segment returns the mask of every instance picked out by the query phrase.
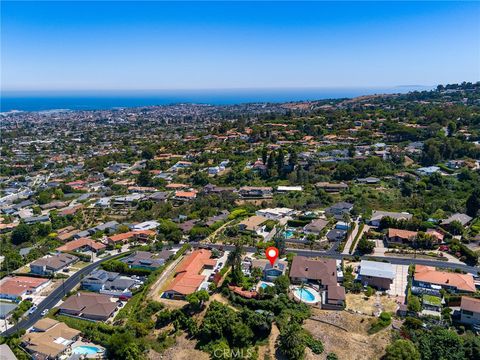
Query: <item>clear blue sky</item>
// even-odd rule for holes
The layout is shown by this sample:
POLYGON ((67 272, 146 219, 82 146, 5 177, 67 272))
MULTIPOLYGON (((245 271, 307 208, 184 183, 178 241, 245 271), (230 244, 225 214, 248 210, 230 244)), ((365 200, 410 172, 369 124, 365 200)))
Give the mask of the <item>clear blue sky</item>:
POLYGON ((316 87, 362 87, 408 85, 427 85, 466 81, 480 80, 480 2, 307 2, 303 3, 277 2, 213 2, 209 3, 165 2, 7 2, 2 0, 1 23, 2 90, 64 90, 261 88, 316 87))

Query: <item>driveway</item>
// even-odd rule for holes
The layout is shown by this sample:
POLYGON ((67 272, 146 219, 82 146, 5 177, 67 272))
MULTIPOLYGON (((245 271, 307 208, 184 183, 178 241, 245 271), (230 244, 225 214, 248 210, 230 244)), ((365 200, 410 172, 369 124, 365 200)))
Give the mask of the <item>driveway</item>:
POLYGON ((408 271, 408 265, 392 265, 394 269, 396 276, 390 288, 387 292, 389 295, 396 296, 405 296, 406 289, 407 285, 408 271))

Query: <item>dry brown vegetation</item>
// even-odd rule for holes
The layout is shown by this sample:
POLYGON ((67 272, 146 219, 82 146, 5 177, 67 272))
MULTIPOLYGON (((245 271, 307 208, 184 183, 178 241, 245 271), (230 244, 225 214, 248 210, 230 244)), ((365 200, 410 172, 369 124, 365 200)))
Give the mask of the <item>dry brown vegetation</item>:
POLYGON ((308 350, 306 359, 324 359, 328 353, 333 352, 342 360, 363 360, 380 359, 390 341, 390 334, 389 330, 383 330, 376 334, 368 336, 367 332, 371 324, 376 320, 373 317, 345 312, 328 311, 324 310, 314 309, 312 314, 316 317, 331 324, 324 323, 310 319, 306 320, 304 328, 312 333, 315 338, 321 340, 324 345, 324 353, 320 355, 315 355, 308 350), (337 326, 344 327, 347 331, 341 329, 337 326))

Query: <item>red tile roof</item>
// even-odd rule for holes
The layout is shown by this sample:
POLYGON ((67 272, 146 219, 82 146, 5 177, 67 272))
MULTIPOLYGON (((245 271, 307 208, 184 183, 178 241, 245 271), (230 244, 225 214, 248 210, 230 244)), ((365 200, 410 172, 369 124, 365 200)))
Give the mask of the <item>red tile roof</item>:
POLYGON ((20 296, 24 294, 28 291, 34 291, 38 287, 48 282, 50 279, 32 277, 22 276, 15 276, 13 277, 6 277, 0 281, 0 293, 5 294, 11 296, 20 296))
POLYGON ((114 242, 123 242, 136 236, 137 235, 142 235, 151 236, 155 235, 155 231, 151 230, 134 230, 136 231, 131 231, 124 233, 113 235, 109 237, 108 238, 109 241, 114 242))
POLYGON ((475 298, 463 296, 461 299, 461 303, 460 308, 463 310, 472 311, 470 312, 480 313, 480 300, 479 298, 475 298))
POLYGON ((88 246, 96 250, 100 250, 106 248, 106 247, 103 243, 97 242, 92 239, 88 238, 80 238, 69 242, 64 245, 57 248, 56 250, 59 251, 63 252, 72 251, 76 250, 84 246, 88 246))
POLYGON ((476 290, 473 277, 471 274, 463 274, 451 272, 442 271, 438 271, 433 267, 421 265, 416 265, 414 278, 416 281, 420 281, 434 284, 447 286, 451 286, 464 291, 475 292, 476 290))
POLYGON ((199 250, 196 250, 182 260, 176 270, 176 276, 172 281, 167 291, 174 291, 184 295, 187 295, 196 291, 205 279, 205 276, 199 274, 207 265, 213 267, 216 263, 216 259, 210 259, 211 255, 211 251, 203 249, 199 250))
POLYGON ((388 230, 388 236, 389 238, 396 237, 409 240, 416 237, 418 232, 405 230, 400 229, 390 228, 388 230))

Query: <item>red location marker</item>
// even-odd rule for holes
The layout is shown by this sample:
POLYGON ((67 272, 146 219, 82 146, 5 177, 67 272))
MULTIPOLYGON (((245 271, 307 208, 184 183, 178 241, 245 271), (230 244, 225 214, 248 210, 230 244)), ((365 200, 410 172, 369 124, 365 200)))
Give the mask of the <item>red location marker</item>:
POLYGON ((270 261, 272 268, 274 264, 279 255, 279 250, 275 247, 268 247, 266 250, 266 258, 270 261))

